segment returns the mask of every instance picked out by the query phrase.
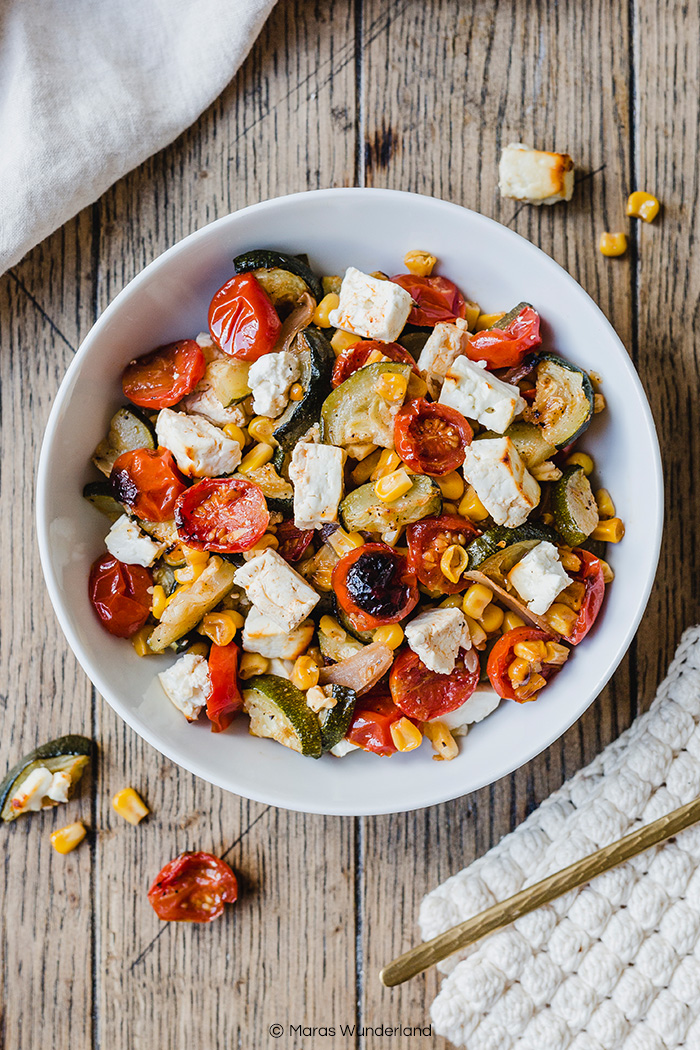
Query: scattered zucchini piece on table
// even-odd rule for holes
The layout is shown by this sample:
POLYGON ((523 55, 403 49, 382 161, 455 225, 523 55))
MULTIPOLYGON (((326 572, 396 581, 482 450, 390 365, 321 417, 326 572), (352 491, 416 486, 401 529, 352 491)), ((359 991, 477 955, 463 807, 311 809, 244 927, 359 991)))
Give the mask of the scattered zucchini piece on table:
POLYGON ((332 695, 336 702, 335 706, 322 713, 321 731, 322 747, 323 752, 329 751, 344 738, 352 720, 356 701, 356 695, 354 689, 335 684, 332 688, 332 695))
POLYGON ((525 411, 524 416, 527 421, 535 424, 540 428, 545 439, 558 448, 563 448, 579 438, 589 426, 594 410, 594 395, 590 379, 585 371, 552 353, 542 353, 536 368, 536 392, 534 401, 525 411))
POLYGON ((155 430, 148 418, 132 407, 121 407, 111 420, 107 437, 99 443, 93 455, 93 464, 108 478, 115 461, 124 452, 142 448, 155 449, 157 444, 155 430))
MULTIPOLYGON (((71 792, 79 780, 92 755, 93 743, 90 739, 80 735, 69 734, 48 742, 34 749, 10 769, 0 784, 0 816, 6 823, 15 819, 22 813, 13 809, 12 800, 31 773, 42 767, 47 769, 52 773, 67 773, 71 779, 71 792)), ((58 804, 49 799, 46 806, 58 804)))
POLYGON ((581 466, 573 465, 564 469, 562 476, 555 484, 553 493, 552 506, 556 526, 563 539, 571 546, 578 546, 586 540, 598 525, 599 517, 596 501, 590 483, 581 466))
POLYGON ((317 715, 307 706, 305 695, 289 681, 278 676, 266 674, 253 677, 247 681, 243 690, 244 708, 250 718, 250 733, 255 736, 270 738, 308 757, 319 758, 322 752, 321 728, 317 715))
POLYGON ((391 406, 377 391, 377 382, 383 374, 395 374, 404 376, 407 384, 411 373, 410 365, 394 362, 382 362, 361 368, 333 390, 323 403, 321 414, 321 437, 323 442, 341 447, 369 443, 388 448, 394 448, 394 421, 399 405, 391 406))
POLYGON ((300 383, 304 390, 304 397, 298 402, 291 401, 277 423, 273 436, 283 452, 291 451, 299 439, 318 421, 327 391, 330 386, 332 373, 335 361, 335 355, 325 335, 318 329, 313 326, 308 326, 298 335, 296 345, 299 349, 301 372, 300 383))
POLYGON ((324 295, 320 279, 315 275, 306 262, 297 256, 291 255, 274 250, 263 249, 249 251, 236 256, 233 260, 235 274, 254 271, 276 269, 284 270, 301 278, 308 287, 314 297, 318 302, 324 295))
POLYGON ((423 475, 413 475, 411 487, 405 494, 390 502, 384 502, 376 495, 374 482, 369 482, 352 491, 344 498, 339 507, 339 517, 344 528, 350 533, 361 530, 376 531, 382 533, 390 531, 440 512, 442 501, 440 489, 432 479, 423 475))

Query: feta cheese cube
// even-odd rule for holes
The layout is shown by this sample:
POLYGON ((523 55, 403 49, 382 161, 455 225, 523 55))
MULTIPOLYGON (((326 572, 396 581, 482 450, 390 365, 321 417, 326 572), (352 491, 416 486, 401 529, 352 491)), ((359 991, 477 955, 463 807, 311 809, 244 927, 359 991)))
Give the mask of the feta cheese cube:
POLYGON ((122 563, 148 567, 167 549, 167 543, 157 542, 141 530, 138 526, 128 515, 124 514, 113 524, 105 539, 106 548, 112 556, 122 563))
POLYGON ((343 757, 355 750, 359 749, 359 746, 344 738, 330 749, 330 754, 331 754, 337 757, 343 757))
POLYGON ((179 403, 179 407, 187 412, 201 416, 215 425, 222 426, 231 423, 242 427, 246 425, 246 416, 242 408, 237 405, 226 407, 222 403, 205 377, 190 395, 188 395, 179 403))
POLYGON ((244 626, 242 636, 242 647, 244 651, 256 653, 268 658, 292 660, 304 653, 312 641, 314 630, 314 624, 310 622, 302 623, 292 631, 280 628, 277 623, 268 616, 253 607, 248 614, 244 626))
POLYGON ((184 474, 195 477, 216 477, 234 472, 241 459, 241 448, 238 442, 227 437, 222 430, 201 416, 191 415, 165 408, 160 411, 156 423, 156 432, 159 444, 171 451, 180 469, 184 474))
POLYGON ((522 459, 509 437, 476 439, 466 450, 464 469, 465 478, 474 488, 482 503, 497 524, 515 527, 523 524, 531 510, 538 505, 540 497, 539 485, 525 467, 522 459))
POLYGON ((430 721, 444 723, 450 730, 454 731, 464 726, 479 722, 493 712, 499 705, 501 699, 488 682, 478 684, 473 694, 461 705, 455 709, 430 721))
POLYGON ((439 402, 454 408, 470 419, 474 419, 491 430, 502 434, 517 415, 525 409, 526 405, 518 387, 504 382, 486 370, 486 362, 473 362, 463 355, 456 358, 446 372, 439 402))
POLYGON ((499 187, 501 196, 511 198, 535 205, 550 205, 560 201, 570 201, 573 194, 574 184, 574 167, 572 159, 568 154, 564 154, 535 150, 523 144, 515 143, 507 146, 503 149, 499 165, 499 187))
POLYGON ((249 599, 259 612, 266 614, 283 630, 292 631, 307 618, 319 600, 319 594, 274 550, 267 548, 260 556, 237 569, 234 575, 234 582, 245 590, 249 599))
POLYGON ((444 378, 452 364, 459 355, 463 354, 468 338, 468 327, 466 321, 460 318, 453 323, 442 322, 435 325, 422 350, 417 361, 418 368, 425 378, 434 378, 440 381, 444 378))
POLYGON ((331 445, 302 442, 295 446, 289 468, 289 477, 294 487, 294 525, 300 529, 320 528, 323 524, 333 522, 337 519, 338 506, 343 494, 343 471, 346 453, 343 449, 331 445))
POLYGON ((508 575, 509 581, 532 613, 539 615, 546 613, 556 598, 572 581, 562 566, 557 549, 553 544, 547 541, 542 541, 525 555, 511 570, 508 575))
POLYGON ((442 674, 449 674, 453 671, 460 649, 471 649, 471 639, 464 613, 458 608, 447 607, 427 610, 419 614, 405 628, 406 641, 412 650, 429 669, 442 674))
POLYGON ((410 294, 404 289, 391 281, 375 278, 350 266, 346 272, 341 285, 339 306, 329 314, 330 325, 354 333, 368 339, 390 342, 395 341, 406 323, 413 304, 410 294))
POLYGON ((269 662, 269 673, 286 679, 291 680, 294 664, 292 660, 277 658, 272 658, 269 662))
POLYGON ((256 414, 270 418, 275 418, 282 414, 288 403, 288 392, 292 384, 299 379, 301 373, 299 356, 291 351, 282 351, 278 353, 267 353, 251 365, 248 377, 248 383, 253 393, 253 409, 256 414))
POLYGON ((169 668, 158 674, 163 690, 176 708, 184 714, 188 721, 196 720, 206 704, 211 688, 211 684, 207 661, 203 656, 187 653, 182 656, 169 668))

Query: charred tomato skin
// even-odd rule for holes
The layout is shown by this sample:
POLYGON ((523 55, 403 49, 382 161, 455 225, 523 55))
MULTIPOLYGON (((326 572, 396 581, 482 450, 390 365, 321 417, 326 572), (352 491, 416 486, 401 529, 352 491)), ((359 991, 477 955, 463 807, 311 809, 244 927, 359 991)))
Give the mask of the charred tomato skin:
POLYGON ((417 603, 419 595, 415 578, 405 558, 384 543, 368 543, 341 558, 333 572, 333 588, 340 606, 358 630, 368 630, 398 622, 411 612, 417 603))
POLYGON ((110 476, 110 482, 115 499, 127 506, 137 517, 147 521, 163 522, 173 518, 177 499, 187 490, 187 482, 179 469, 171 452, 163 447, 155 450, 139 449, 124 452, 115 460, 110 476))
POLYGON ((158 917, 164 921, 178 921, 206 923, 222 915, 225 903, 234 903, 238 895, 238 885, 236 877, 230 866, 220 859, 204 851, 192 852, 187 851, 165 864, 148 891, 148 898, 158 917))

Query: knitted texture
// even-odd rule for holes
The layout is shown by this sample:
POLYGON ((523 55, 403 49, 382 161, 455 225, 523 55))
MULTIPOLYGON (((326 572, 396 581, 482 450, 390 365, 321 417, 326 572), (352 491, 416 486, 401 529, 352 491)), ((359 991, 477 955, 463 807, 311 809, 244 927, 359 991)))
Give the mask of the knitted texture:
MULTIPOLYGON (((444 962, 440 968, 448 974, 430 1012, 438 1033, 473 1050, 700 1050, 700 825, 593 880, 444 962)), ((419 919, 424 940, 430 938, 584 856, 688 802, 700 794, 700 626, 687 630, 650 710, 484 856, 424 897, 419 919)))

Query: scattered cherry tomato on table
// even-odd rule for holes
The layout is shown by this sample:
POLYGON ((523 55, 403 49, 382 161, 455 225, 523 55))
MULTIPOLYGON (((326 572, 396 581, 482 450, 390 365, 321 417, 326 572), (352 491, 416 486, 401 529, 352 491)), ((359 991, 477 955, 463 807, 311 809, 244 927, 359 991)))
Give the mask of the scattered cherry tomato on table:
POLYGON ((171 452, 163 447, 156 450, 138 449, 122 453, 114 463, 110 476, 110 481, 115 498, 126 506, 138 517, 147 521, 163 522, 173 518, 176 502, 187 489, 187 483, 178 468, 171 452))
POLYGON ((384 543, 368 543, 353 550, 339 560, 333 571, 332 584, 338 603, 358 630, 368 630, 398 622, 412 611, 420 598, 414 574, 409 568, 406 558, 384 543))
POLYGON ((253 362, 273 349, 282 326, 280 319, 268 295, 254 276, 249 272, 232 277, 214 294, 209 309, 209 328, 212 339, 224 352, 234 357, 253 362))
POLYGON ((224 553, 239 553, 249 550, 265 534, 269 521, 269 514, 264 496, 259 486, 242 478, 206 478, 189 487, 178 500, 175 509, 175 520, 179 536, 186 545, 198 549, 224 553))
POLYGON ((414 471, 431 476, 442 476, 455 470, 464 463, 466 447, 471 443, 473 431, 465 417, 457 410, 446 405, 428 402, 423 398, 417 398, 402 407, 396 415, 394 426, 394 438, 396 451, 403 461, 414 471))
POLYGON ((432 327, 441 322, 453 322, 458 318, 464 318, 466 314, 466 303, 457 286, 447 278, 439 276, 422 277, 409 274, 403 274, 389 278, 392 282, 397 284, 409 292, 416 305, 412 308, 408 318, 408 323, 416 326, 432 327))
POLYGON ((450 674, 441 674, 428 669, 412 650, 407 647, 399 652, 391 669, 389 683, 393 701, 403 714, 412 719, 426 721, 439 717, 460 707, 473 693, 479 681, 480 673, 478 660, 474 661, 474 666, 467 667, 461 656, 450 674))
POLYGON ((173 406, 194 389, 204 375, 206 364, 202 349, 195 340, 185 339, 159 348, 130 362, 122 374, 122 385, 125 396, 138 406, 150 409, 160 409, 173 406))
POLYGON ((141 566, 124 564, 106 553, 94 562, 89 575, 89 596, 96 613, 105 629, 116 637, 129 638, 144 626, 151 609, 151 594, 149 589, 153 587, 153 577, 150 570, 141 566))
POLYGON ((237 879, 230 866, 220 859, 206 852, 184 852, 163 867, 148 891, 148 899, 159 918, 165 921, 209 922, 221 915, 225 904, 235 902, 238 895, 237 879))

